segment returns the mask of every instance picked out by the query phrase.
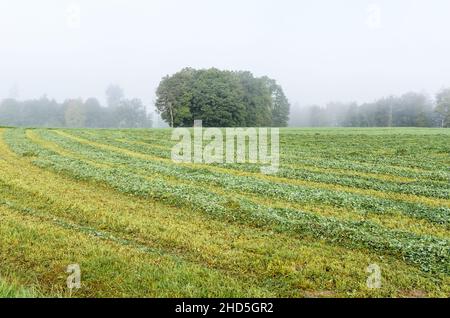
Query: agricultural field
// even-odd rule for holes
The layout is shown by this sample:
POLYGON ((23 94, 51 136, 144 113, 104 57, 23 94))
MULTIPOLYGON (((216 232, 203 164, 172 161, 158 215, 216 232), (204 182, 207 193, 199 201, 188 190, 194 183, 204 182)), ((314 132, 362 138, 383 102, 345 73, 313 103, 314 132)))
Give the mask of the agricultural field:
POLYGON ((63 129, 22 129, 4 127, 0 132, 0 297, 450 297, 450 129, 280 129, 280 170, 274 175, 261 174, 259 164, 214 164, 174 163, 171 159, 171 129, 113 130, 63 129), (71 291, 66 287, 67 267, 71 264, 79 264, 81 271, 81 288, 71 291), (372 263, 380 268, 381 288, 371 288, 367 283, 370 274, 367 270, 372 263))

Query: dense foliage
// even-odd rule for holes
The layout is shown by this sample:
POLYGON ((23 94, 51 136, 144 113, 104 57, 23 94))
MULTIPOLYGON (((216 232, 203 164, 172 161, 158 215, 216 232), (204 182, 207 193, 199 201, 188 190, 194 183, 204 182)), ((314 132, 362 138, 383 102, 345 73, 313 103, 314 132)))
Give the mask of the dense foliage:
POLYGON ((268 77, 256 78, 249 72, 240 72, 222 71, 217 69, 197 70, 190 68, 186 68, 175 74, 162 79, 156 93, 157 97, 156 106, 163 119, 173 127, 183 126, 188 127, 193 125, 195 119, 202 119, 205 127, 228 127, 245 126, 249 127, 272 126, 280 127, 287 126, 290 105, 280 85, 268 77))

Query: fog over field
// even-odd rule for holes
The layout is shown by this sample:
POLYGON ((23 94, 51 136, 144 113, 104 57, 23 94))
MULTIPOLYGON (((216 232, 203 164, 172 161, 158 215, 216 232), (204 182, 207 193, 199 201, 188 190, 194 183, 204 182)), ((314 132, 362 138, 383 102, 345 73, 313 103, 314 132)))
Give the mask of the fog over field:
POLYGON ((431 96, 450 83, 450 43, 448 39, 450 2, 445 0, 416 1, 406 0, 384 1, 351 0, 347 1, 249 0, 244 1, 170 0, 117 0, 77 1, 37 0, 0 1, 0 99, 10 97, 22 99, 38 98, 44 94, 59 101, 69 98, 97 97, 104 103, 104 93, 108 84, 116 83, 122 86, 127 96, 140 98, 149 106, 155 101, 155 91, 162 77, 189 66, 197 69, 214 67, 231 70, 249 70, 257 76, 266 75, 279 81, 292 105, 323 105, 330 101, 355 102, 370 102, 383 96, 399 95, 409 91, 424 92, 431 96))

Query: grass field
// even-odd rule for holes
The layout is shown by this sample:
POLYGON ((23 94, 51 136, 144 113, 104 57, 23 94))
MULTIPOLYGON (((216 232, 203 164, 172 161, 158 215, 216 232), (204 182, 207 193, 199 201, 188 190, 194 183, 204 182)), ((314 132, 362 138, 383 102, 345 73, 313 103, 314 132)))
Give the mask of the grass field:
POLYGON ((0 128, 0 297, 336 297, 450 297, 450 130, 422 129, 282 129, 280 138, 281 156, 279 172, 275 175, 260 174, 258 165, 246 164, 174 164, 170 158, 172 143, 170 130, 89 130, 0 128), (82 287, 70 294, 66 286, 67 265, 80 264, 82 275, 82 287), (381 268, 382 286, 378 289, 369 289, 366 282, 370 274, 366 270, 371 263, 381 268))

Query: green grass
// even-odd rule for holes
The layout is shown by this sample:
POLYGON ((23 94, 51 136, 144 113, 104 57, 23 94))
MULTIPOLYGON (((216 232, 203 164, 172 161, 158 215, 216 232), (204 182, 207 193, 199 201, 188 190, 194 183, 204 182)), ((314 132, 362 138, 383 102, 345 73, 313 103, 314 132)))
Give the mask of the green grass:
POLYGON ((8 284, 4 281, 0 281, 0 298, 33 298, 37 297, 36 294, 31 291, 27 290, 23 288, 8 284))
POLYGON ((277 175, 268 176, 260 174, 258 165, 227 164, 223 165, 174 164, 170 158, 171 142, 169 129, 141 130, 105 130, 23 129, 2 128, 0 132, 0 258, 0 277, 14 277, 14 284, 1 283, 0 296, 5 297, 208 297, 312 297, 325 295, 339 297, 411 297, 415 295, 445 297, 450 296, 450 172, 450 130, 433 129, 282 129, 281 134, 281 168, 277 175), (65 285, 67 264, 79 263, 82 271, 82 288, 70 294, 65 285), (382 268, 382 289, 368 290, 366 267, 374 262, 382 268))

